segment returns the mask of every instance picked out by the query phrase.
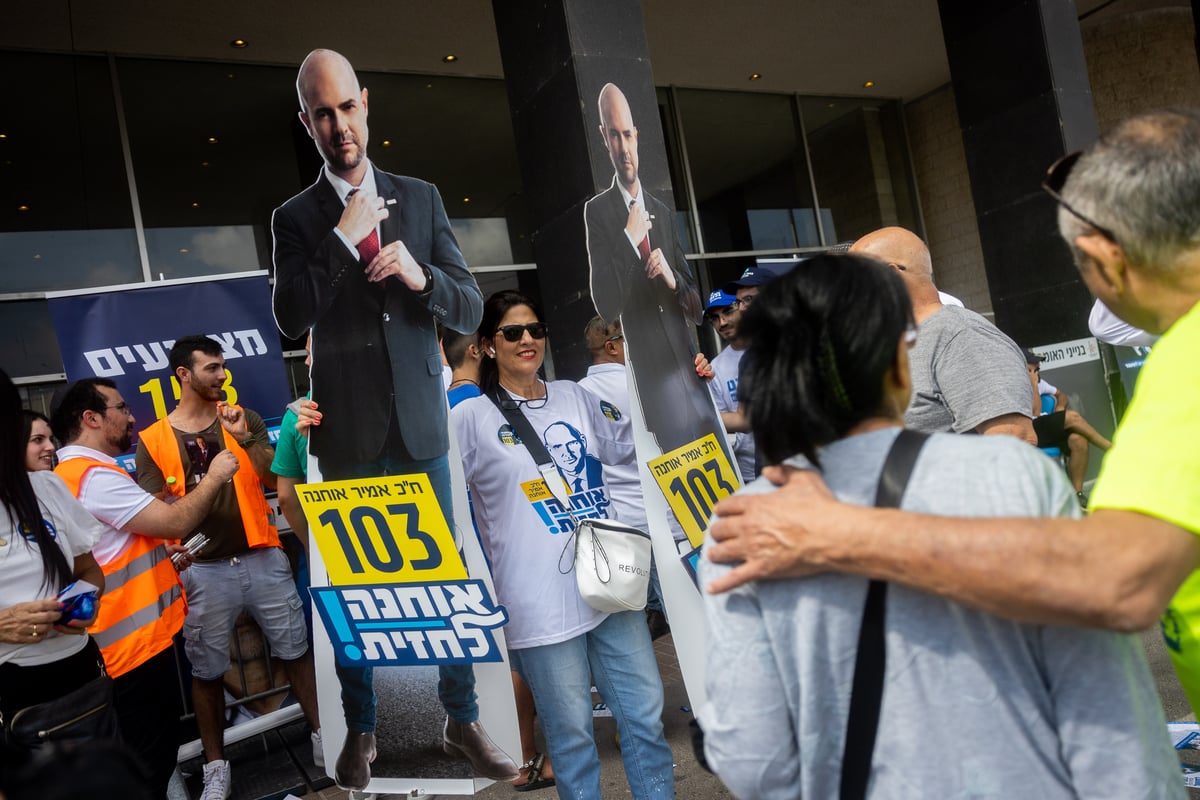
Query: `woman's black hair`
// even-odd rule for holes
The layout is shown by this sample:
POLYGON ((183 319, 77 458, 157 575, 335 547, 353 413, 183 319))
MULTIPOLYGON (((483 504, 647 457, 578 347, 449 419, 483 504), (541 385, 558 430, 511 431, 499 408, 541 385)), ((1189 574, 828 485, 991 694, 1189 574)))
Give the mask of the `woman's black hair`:
POLYGON ((779 463, 798 452, 818 465, 816 449, 843 436, 852 426, 883 411, 883 380, 895 361, 899 341, 913 321, 911 301, 900 278, 881 262, 853 255, 819 255, 794 267, 790 272, 766 285, 740 319, 738 334, 749 344, 742 365, 741 395, 758 448, 766 463, 779 463))
POLYGON ((47 416, 39 412, 28 409, 21 409, 22 431, 22 437, 27 444, 32 435, 33 421, 40 420, 50 427, 50 421, 47 416))
POLYGON ((71 582, 73 573, 64 555, 47 528, 26 468, 26 455, 29 436, 20 420, 22 408, 19 392, 7 373, 0 369, 0 421, 0 459, 0 500, 9 521, 25 541, 36 544, 43 564, 44 586, 54 592, 71 582))
POLYGON ((485 354, 480 364, 479 387, 485 395, 499 384, 499 376, 495 358, 487 355, 489 348, 485 345, 492 341, 503 318, 513 307, 526 306, 530 308, 538 321, 543 321, 541 311, 532 299, 520 292, 513 290, 501 290, 490 295, 485 302, 478 331, 478 339, 480 347, 485 354))

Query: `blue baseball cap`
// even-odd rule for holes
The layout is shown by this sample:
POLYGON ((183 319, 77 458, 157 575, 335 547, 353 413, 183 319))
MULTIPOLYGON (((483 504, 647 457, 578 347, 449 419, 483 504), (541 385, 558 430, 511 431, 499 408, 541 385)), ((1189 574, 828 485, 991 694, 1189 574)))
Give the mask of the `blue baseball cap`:
POLYGON ((704 310, 706 312, 714 308, 724 308, 732 305, 737 301, 735 296, 719 289, 711 292, 704 310))

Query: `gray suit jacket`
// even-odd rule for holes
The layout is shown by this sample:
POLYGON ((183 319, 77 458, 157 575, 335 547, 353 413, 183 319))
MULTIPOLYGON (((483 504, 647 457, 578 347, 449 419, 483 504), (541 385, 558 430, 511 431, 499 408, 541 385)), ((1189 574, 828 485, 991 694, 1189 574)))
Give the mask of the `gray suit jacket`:
POLYGON ((474 332, 482 314, 482 295, 462 256, 435 185, 416 179, 389 174, 374 168, 378 195, 397 200, 381 225, 381 246, 401 239, 417 262, 428 267, 433 277, 431 291, 419 295, 392 276, 382 285, 367 282, 362 261, 333 232, 345 207, 322 171, 315 183, 274 211, 273 218, 275 281, 272 307, 282 333, 297 339, 313 328, 312 396, 323 414, 321 426, 312 430, 310 444, 313 454, 342 465, 370 462, 389 454, 382 452, 389 424, 394 416, 409 457, 428 460, 448 451, 447 415, 441 363, 434 321, 459 332, 474 332))

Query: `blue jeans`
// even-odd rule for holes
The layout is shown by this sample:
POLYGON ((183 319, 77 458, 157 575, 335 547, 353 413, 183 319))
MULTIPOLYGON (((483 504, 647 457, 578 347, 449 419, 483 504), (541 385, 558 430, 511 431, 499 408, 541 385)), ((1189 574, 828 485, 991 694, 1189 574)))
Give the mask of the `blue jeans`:
POLYGON ((621 754, 634 799, 674 798, 672 753, 664 737, 662 722, 663 688, 643 611, 612 614, 596 629, 561 643, 510 651, 511 661, 532 692, 553 764, 560 798, 601 798, 600 763, 594 739, 590 688, 593 681, 617 721, 621 754))
MULTIPOLYGON (((332 469, 333 474, 322 474, 326 480, 427 473, 450 529, 454 530, 452 498, 448 458, 444 455, 431 459, 414 461, 388 457, 366 464, 355 465, 348 469, 332 469)), ((373 733, 376 728, 376 699, 373 689, 373 670, 369 667, 347 667, 334 663, 342 688, 341 698, 348 731, 352 733, 373 733)), ((459 722, 468 723, 478 720, 478 709, 472 664, 439 665, 438 697, 449 717, 459 722)))

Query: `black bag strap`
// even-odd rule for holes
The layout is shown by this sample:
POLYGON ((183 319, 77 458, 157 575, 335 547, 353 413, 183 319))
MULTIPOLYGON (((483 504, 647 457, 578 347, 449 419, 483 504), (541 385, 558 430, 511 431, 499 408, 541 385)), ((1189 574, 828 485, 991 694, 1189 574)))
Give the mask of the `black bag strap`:
MULTIPOLYGON (((883 693, 886 662, 884 627, 887 583, 873 579, 869 585, 859 636, 843 757, 840 787, 840 800, 861 800, 866 797, 883 693)), ((876 507, 898 508, 920 451, 929 437, 925 434, 909 430, 902 430, 890 449, 879 481, 875 502, 876 507)))

